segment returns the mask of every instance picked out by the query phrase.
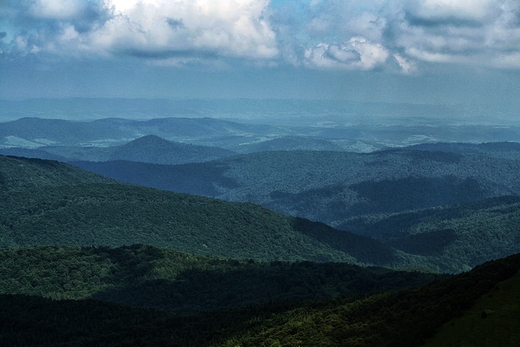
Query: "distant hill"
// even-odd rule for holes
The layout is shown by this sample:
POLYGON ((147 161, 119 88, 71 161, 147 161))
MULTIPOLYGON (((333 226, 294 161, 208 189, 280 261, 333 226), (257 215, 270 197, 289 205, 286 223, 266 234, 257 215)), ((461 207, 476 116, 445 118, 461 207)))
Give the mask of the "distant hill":
POLYGON ((287 151, 302 150, 329 151, 345 151, 345 148, 331 141, 310 137, 298 136, 286 136, 278 138, 262 141, 255 143, 242 145, 240 151, 242 153, 248 153, 283 150, 287 151))
POLYGON ((0 335, 4 344, 25 346, 42 344, 71 346, 84 345, 127 346, 143 345, 150 346, 214 346, 218 347, 241 346, 251 347, 265 345, 338 347, 348 345, 363 347, 419 346, 429 341, 428 346, 459 346, 481 337, 477 344, 484 346, 515 346, 520 341, 518 299, 518 272, 520 268, 520 256, 516 255, 479 266, 471 271, 416 288, 377 293, 359 298, 347 297, 302 304, 295 302, 273 303, 183 317, 173 316, 163 312, 90 300, 56 301, 33 296, 11 295, 0 295, 0 335), (473 323, 459 324, 457 316, 465 319, 468 315, 473 323), (450 334, 447 330, 451 328, 465 328, 450 334), (445 338, 437 337, 437 332, 445 338))
POLYGON ((403 149, 414 150, 421 150, 445 152, 464 154, 475 154, 501 158, 514 159, 520 159, 520 143, 514 142, 492 142, 488 143, 482 143, 478 144, 468 143, 443 143, 421 144, 403 148, 403 149))
POLYGON ((125 144, 114 149, 110 156, 110 160, 122 160, 160 164, 179 164, 197 162, 204 162, 231 156, 235 154, 234 152, 220 148, 185 144, 165 140, 155 135, 147 135, 125 144))
POLYGON ((227 157, 237 154, 229 150, 213 147, 185 144, 183 143, 166 140, 154 135, 147 135, 131 141, 125 144, 106 147, 58 146, 44 146, 33 149, 12 147, 10 148, 0 148, 0 154, 7 155, 14 155, 32 158, 50 159, 64 161, 74 161, 81 160, 97 162, 101 162, 113 160, 124 160, 160 164, 178 164, 209 161, 227 157))
MULTIPOLYGON (((226 113, 214 113, 209 109, 200 108, 208 101, 193 100, 185 106, 173 106, 172 114, 163 114, 173 104, 167 100, 159 100, 155 106, 140 100, 103 100, 73 99, 64 101, 52 100, 29 100, 21 104, 9 102, 0 102, 0 117, 6 113, 18 113, 15 108, 35 108, 36 111, 20 112, 21 119, 0 123, 0 149, 22 148, 31 149, 46 147, 75 149, 87 147, 107 147, 124 144, 147 135, 154 135, 170 141, 189 144, 224 148, 241 154, 269 150, 331 150, 335 151, 370 152, 380 149, 444 142, 494 142, 501 141, 520 142, 520 128, 515 126, 498 126, 463 124, 454 125, 443 107, 438 107, 435 112, 444 112, 442 117, 427 117, 429 106, 380 104, 371 109, 370 117, 355 106, 350 112, 343 112, 330 101, 314 102, 294 101, 256 101, 251 104, 256 111, 252 114, 242 113, 230 107, 241 102, 223 102, 218 107, 226 113), (44 112, 45 108, 53 108, 53 104, 62 104, 55 112, 44 112), (280 111, 273 114, 268 112, 269 104, 280 111), (93 117, 84 117, 83 112, 92 112, 98 110, 93 117), (420 112, 424 117, 413 117, 409 112, 420 112), (147 104, 147 110, 137 111, 140 104, 147 104), (49 114, 63 119, 44 119, 35 117, 49 117, 49 114), (5 111, 6 104, 12 104, 13 111, 5 111), (390 113, 388 117, 379 117, 385 113, 390 113), (115 118, 115 117, 133 117, 134 119, 115 118), (105 110, 103 103, 109 106, 105 110)), ((86 157, 66 157, 70 160, 93 160, 86 157)), ((31 156, 38 157, 39 152, 33 152, 31 156)))
POLYGON ((29 118, 23 118, 13 121, 0 123, 0 147, 11 147, 34 148, 46 146, 104 147, 116 145, 120 145, 147 135, 155 135, 168 140, 204 145, 219 146, 219 142, 223 141, 233 148, 234 141, 239 143, 255 141, 270 136, 281 136, 290 134, 290 130, 274 126, 259 124, 248 124, 219 119, 207 118, 160 118, 143 121, 113 118, 108 118, 91 121, 73 121, 53 119, 29 118))
POLYGON ((41 245, 118 246, 138 243, 170 248, 194 254, 266 261, 281 260, 341 261, 354 263, 414 267, 413 258, 369 238, 337 230, 323 224, 283 215, 250 203, 236 203, 115 183, 110 179, 61 163, 36 159, 0 157, 0 197, 3 202, 0 206, 0 247, 21 247, 41 245))

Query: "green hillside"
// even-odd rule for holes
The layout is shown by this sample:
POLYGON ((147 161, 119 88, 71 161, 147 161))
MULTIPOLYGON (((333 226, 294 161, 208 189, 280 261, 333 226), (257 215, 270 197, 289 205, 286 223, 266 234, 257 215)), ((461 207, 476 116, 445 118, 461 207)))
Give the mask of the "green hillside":
MULTIPOLYGON (((84 184, 99 183, 109 184, 117 182, 109 178, 54 161, 16 157, 8 157, 0 155, 0 194, 7 194, 13 192, 23 192, 24 190, 60 186, 71 186, 80 183, 84 184)), ((2 204, 2 208, 7 208, 6 204, 2 204)))
POLYGON ((462 316, 456 317, 444 325, 423 347, 447 347, 470 346, 486 347, 503 346, 516 346, 520 345, 520 275, 518 271, 514 276, 497 284, 493 289, 478 299, 471 309, 464 312, 462 316))
POLYGON ((394 271, 382 268, 367 268, 341 263, 282 262, 262 263, 249 260, 238 261, 230 259, 196 256, 167 249, 162 249, 140 245, 118 248, 86 248, 51 246, 22 249, 0 250, 0 294, 15 294, 36 295, 58 300, 94 298, 109 301, 164 310, 181 314, 192 314, 197 312, 233 308, 255 304, 288 300, 302 302, 363 294, 376 291, 397 289, 410 286, 418 286, 446 276, 417 272, 394 271))
POLYGON ((371 215, 352 218, 336 226, 341 229, 349 230, 362 235, 372 237, 388 245, 408 253, 426 257, 445 271, 455 272, 469 269, 490 259, 498 259, 520 251, 520 197, 514 196, 505 196, 472 203, 384 215, 371 215))
POLYGON ((495 142, 475 144, 475 143, 458 143, 445 143, 421 144, 404 148, 411 150, 423 150, 432 151, 449 152, 463 154, 476 154, 488 156, 512 159, 520 159, 520 143, 516 142, 495 142))
POLYGON ((414 209, 469 202, 497 196, 520 194, 520 161, 502 158, 441 152, 394 150, 364 154, 326 151, 283 151, 265 152, 236 156, 205 163, 176 166, 168 166, 161 168, 124 162, 110 163, 75 163, 75 165, 131 183, 180 192, 201 194, 233 201, 247 201, 257 203, 282 213, 306 218, 330 224, 349 217, 363 214, 397 212, 414 209), (212 175, 200 174, 211 171, 212 175))
POLYGON ((323 224, 283 215, 250 203, 234 203, 207 198, 115 183, 98 175, 56 162, 28 159, 2 157, 0 198, 3 202, 0 206, 0 246, 13 248, 43 245, 115 246, 128 245, 137 243, 170 248, 189 253, 241 259, 294 261, 298 260, 351 262, 352 263, 415 267, 413 258, 369 238, 337 230, 323 224))
POLYGON ((474 266, 488 260, 503 257, 520 251, 520 236, 517 226, 520 222, 520 205, 511 203, 511 197, 505 197, 502 204, 500 197, 520 194, 520 162, 515 160, 454 153, 400 150, 367 154, 304 151, 286 152, 270 152, 237 156, 207 163, 170 166, 128 162, 90 163, 74 163, 82 167, 128 182, 181 192, 210 196, 233 201, 251 201, 286 214, 298 216, 327 223, 336 228, 375 238, 387 245, 413 255, 414 266, 426 266, 438 271, 453 272, 467 271, 474 266), (499 204, 488 206, 483 201, 499 204))
MULTIPOLYGON (((332 347, 349 346, 397 346, 408 347, 422 345, 446 324, 474 307, 480 311, 480 298, 498 295, 506 307, 512 307, 518 300, 497 293, 503 290, 507 293, 518 293, 518 282, 503 282, 515 275, 520 268, 520 255, 484 264, 467 273, 461 274, 420 287, 374 294, 357 298, 349 297, 304 304, 286 302, 252 306, 245 308, 205 313, 186 317, 173 316, 166 313, 90 300, 54 301, 38 297, 15 295, 0 295, 0 341, 3 345, 32 346, 91 346, 95 345, 112 346, 195 346, 199 347, 316 346, 332 347)), ((486 338, 492 341, 505 341, 500 335, 506 330, 491 330, 486 338)), ((495 313, 488 311, 484 320, 493 319, 493 315, 508 314, 500 308, 495 313)), ((518 326, 518 315, 512 315, 506 326, 518 326)), ((519 334, 518 329, 512 329, 508 341, 517 341, 519 334)), ((469 333, 477 333, 474 329, 479 327, 471 327, 469 333)))

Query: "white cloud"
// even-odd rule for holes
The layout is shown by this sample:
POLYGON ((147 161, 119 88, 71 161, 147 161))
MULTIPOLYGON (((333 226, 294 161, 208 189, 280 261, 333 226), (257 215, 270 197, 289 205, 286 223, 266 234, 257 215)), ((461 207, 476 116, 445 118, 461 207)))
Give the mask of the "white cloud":
POLYGON ((418 70, 417 65, 415 62, 405 58, 399 54, 394 52, 393 56, 394 58, 397 62, 403 74, 409 75, 414 73, 418 70))
POLYGON ((440 18, 454 18, 480 21, 487 18, 493 14, 498 3, 496 0, 428 0, 408 0, 405 8, 413 13, 413 14, 422 18, 429 18, 433 19, 440 18))
POLYGON ((297 66, 325 69, 350 69, 367 70, 387 68, 393 72, 397 66, 403 74, 411 74, 430 64, 465 64, 509 69, 518 67, 516 60, 520 53, 520 0, 377 0, 368 2, 364 0, 298 0, 292 1, 276 0, 25 0, 18 2, 0 3, 0 15, 8 19, 0 24, 0 32, 5 33, 0 41, 0 48, 5 56, 11 54, 47 54, 72 56, 117 57, 129 54, 157 64, 180 65, 205 61, 217 65, 227 58, 236 58, 266 65, 284 62, 297 66))
POLYGON ((348 42, 341 44, 331 44, 321 43, 311 49, 307 49, 305 53, 306 65, 311 67, 356 70, 370 70, 385 63, 389 55, 388 51, 381 44, 373 43, 362 37, 353 37, 348 42))
POLYGON ((488 0, 463 1, 451 0, 423 0, 421 1, 407 2, 402 10, 409 14, 407 20, 402 21, 393 28, 398 34, 394 44, 410 57, 427 62, 488 66, 496 68, 512 68, 520 66, 511 61, 520 54, 520 2, 513 0, 494 1, 488 0))
POLYGON ((33 4, 29 7, 29 12, 33 17, 40 18, 55 19, 64 20, 68 20, 76 18, 85 10, 87 3, 83 0, 35 0, 33 4))
POLYGON ((208 0, 188 1, 174 0, 170 1, 164 0, 130 1, 113 0, 108 3, 114 7, 116 15, 104 27, 93 34, 93 48, 115 52, 129 51, 139 54, 160 56, 169 54, 174 55, 178 52, 198 51, 233 57, 246 57, 258 59, 270 59, 278 54, 277 41, 266 15, 268 0, 226 0, 218 1, 208 0))

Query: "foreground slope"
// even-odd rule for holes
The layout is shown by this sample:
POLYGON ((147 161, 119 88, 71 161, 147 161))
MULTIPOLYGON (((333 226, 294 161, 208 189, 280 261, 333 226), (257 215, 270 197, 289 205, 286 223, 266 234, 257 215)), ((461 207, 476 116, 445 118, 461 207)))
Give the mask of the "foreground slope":
MULTIPOLYGON (((90 300, 60 301, 16 295, 0 295, 0 339, 4 345, 35 346, 53 345, 72 346, 100 345, 107 346, 177 346, 218 347, 242 346, 246 347, 267 346, 322 346, 326 347, 355 346, 408 347, 421 345, 445 324, 473 307, 480 297, 491 295, 505 286, 512 286, 511 293, 519 293, 518 281, 511 283, 504 282, 516 274, 520 268, 520 254, 484 264, 467 273, 420 287, 375 294, 360 299, 348 298, 322 301, 303 305, 296 303, 275 303, 236 310, 206 313, 188 317, 176 317, 160 312, 90 300)), ((503 341, 502 330, 492 330, 487 337, 493 341, 503 341)), ((513 326, 520 324, 519 314, 512 314, 507 324, 513 326)), ((519 341, 520 332, 514 328, 508 337, 510 341, 519 341)), ((512 306, 518 300, 505 297, 512 306)))
POLYGON ((471 346, 489 347, 502 346, 520 346, 520 333, 518 328, 520 324, 520 274, 518 271, 514 276, 498 284, 490 291, 478 299, 471 309, 464 312, 461 316, 455 317, 450 321, 444 324, 442 328, 430 339, 426 342, 425 347, 448 347, 471 346))
POLYGON ((400 265, 411 266, 409 257, 370 238, 337 230, 325 225, 298 218, 289 217, 250 203, 235 203, 123 184, 119 184, 95 174, 60 163, 31 159, 0 157, 2 161, 0 188, 0 232, 2 236, 0 243, 1 247, 20 247, 40 245, 81 245, 118 246, 138 243, 170 248, 190 253, 236 258, 250 258, 256 260, 287 260, 338 261, 395 266, 400 265))

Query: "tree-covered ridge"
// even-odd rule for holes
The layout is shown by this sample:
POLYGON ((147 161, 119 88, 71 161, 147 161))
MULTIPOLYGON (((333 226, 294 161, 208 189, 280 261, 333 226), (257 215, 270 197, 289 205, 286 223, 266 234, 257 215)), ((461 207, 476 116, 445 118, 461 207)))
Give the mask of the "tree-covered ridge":
POLYGON ((455 143, 442 143, 422 144, 414 145, 403 149, 412 150, 423 150, 430 151, 449 152, 463 154, 473 154, 512 159, 520 159, 520 144, 516 142, 491 142, 475 144, 476 143, 462 143, 459 142, 455 143))
POLYGON ((118 246, 138 243, 171 248, 190 253, 235 258, 243 258, 264 261, 280 260, 285 261, 307 260, 316 261, 343 261, 355 263, 416 267, 409 257, 404 257, 402 253, 369 238, 337 230, 323 224, 283 215, 250 203, 234 203, 207 198, 115 183, 100 176, 59 163, 33 159, 1 158, 9 170, 0 172, 6 179, 0 194, 2 201, 0 208, 0 247, 21 247, 41 245, 118 246), (26 163, 31 163, 31 172, 25 172, 26 163), (111 183, 89 183, 97 180, 111 183))
POLYGON ((174 166, 152 167, 145 165, 125 162, 109 163, 76 163, 74 164, 126 182, 179 192, 200 194, 233 201, 247 201, 256 203, 283 213, 329 223, 357 215, 372 213, 397 212, 405 210, 468 202, 504 195, 520 195, 520 161, 493 157, 428 151, 392 150, 365 154, 328 151, 284 151, 264 152, 237 156, 204 163, 174 166), (200 174, 211 171, 212 175, 200 174))
MULTIPOLYGON (((0 295, 0 340, 4 345, 35 346, 59 345, 66 346, 89 346, 93 345, 114 346, 195 346, 199 347, 316 346, 332 347, 349 346, 397 346, 408 347, 421 345, 446 323, 470 309, 482 295, 491 295, 502 282, 517 274, 520 267, 520 254, 481 265, 471 271, 416 288, 412 288, 355 298, 349 297, 304 304, 292 302, 279 302, 245 308, 205 313, 186 317, 172 316, 166 313, 90 300, 68 301, 54 301, 37 297, 14 295, 0 295)), ((517 329, 511 332, 511 340, 518 340, 520 334, 517 329)))
POLYGON ((36 295, 59 300, 94 298, 109 301, 164 310, 181 314, 185 314, 286 300, 301 302, 362 294, 377 291, 397 289, 410 286, 418 286, 445 276, 418 272, 395 271, 382 268, 367 268, 341 263, 283 262, 261 263, 250 260, 237 260, 199 256, 141 245, 120 248, 98 247, 83 248, 56 246, 4 250, 0 250, 0 294, 13 294, 36 295))
POLYGON ((469 310, 464 311, 462 315, 454 318, 445 324, 432 338, 428 340, 424 347, 448 347, 471 346, 491 347, 500 346, 516 346, 520 345, 520 332, 518 328, 520 324, 520 272, 518 272, 508 279, 499 283, 489 292, 481 296, 469 310))
MULTIPOLYGON (((512 204, 504 214, 485 209, 455 218, 445 214, 435 218, 443 222, 430 222, 421 234, 413 230, 407 233, 399 226, 400 234, 381 239, 386 245, 369 237, 381 237, 375 232, 369 233, 363 230, 373 224, 373 229, 380 233, 397 224, 394 219, 412 221, 413 212, 384 220, 385 216, 360 219, 366 226, 359 224, 351 228, 339 217, 344 211, 340 205, 329 212, 338 214, 337 225, 344 229, 369 236, 365 237, 337 230, 322 224, 285 216, 249 203, 240 204, 115 183, 100 176, 59 163, 40 160, 2 157, 4 182, 0 212, 1 246, 6 247, 22 247, 53 244, 90 246, 95 245, 121 246, 138 243, 181 250, 189 253, 265 261, 282 260, 338 261, 410 268, 428 268, 446 272, 464 271, 484 261, 518 252, 519 239, 516 226, 518 206, 512 204), (106 181, 111 183, 82 184, 86 182, 106 181)), ((392 184, 379 187, 376 183, 353 186, 362 195, 383 201, 391 208, 399 205, 399 198, 389 199, 399 193, 392 184)), ((469 192, 461 188, 468 186, 480 190, 471 179, 461 182, 459 190, 452 188, 451 192, 468 197, 469 192)), ((436 194, 447 190, 439 184, 448 180, 438 180, 431 184, 436 194)), ((434 157, 438 154, 427 154, 437 159, 454 162, 459 158, 434 157)), ((397 187, 410 188, 402 181, 397 187)), ((331 189, 328 195, 336 194, 336 189, 331 189)), ((212 175, 206 169, 203 174, 212 175)))
POLYGON ((0 153, 6 155, 25 156, 23 157, 59 160, 64 162, 85 160, 83 161, 101 162, 115 160, 124 160, 160 164, 178 164, 210 161, 231 156, 235 154, 235 152, 221 148, 206 146, 188 144, 179 142, 169 141, 154 135, 146 135, 123 144, 113 144, 109 146, 41 146, 37 148, 28 148, 12 147, 0 148, 0 153))
POLYGON ((388 245, 408 253, 428 257, 432 263, 437 263, 444 271, 455 272, 469 269, 490 259, 496 259, 520 252, 520 197, 514 196, 504 196, 471 203, 389 214, 369 215, 349 219, 336 226, 339 228, 352 231, 359 234, 372 237, 388 245))
POLYGON ((194 145, 170 141, 166 140, 154 135, 146 135, 121 146, 114 148, 108 160, 123 160, 161 164, 179 164, 197 162, 204 162, 227 157, 234 155, 234 152, 222 148, 194 145))
POLYGON ((16 157, 8 157, 0 155, 0 194, 5 193, 19 191, 41 187, 46 187, 70 185, 75 185, 80 182, 85 184, 90 183, 116 183, 115 181, 106 177, 62 163, 54 161, 16 157))

